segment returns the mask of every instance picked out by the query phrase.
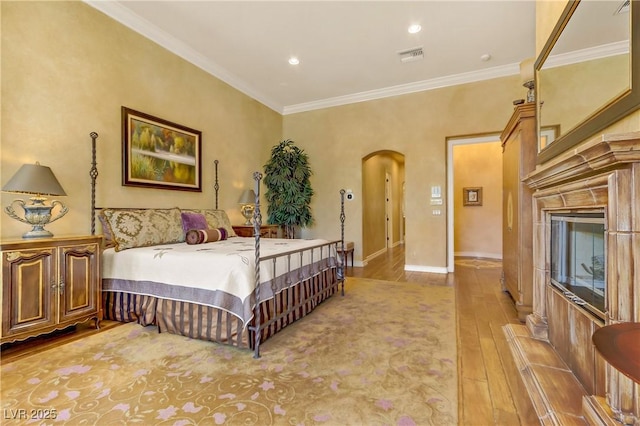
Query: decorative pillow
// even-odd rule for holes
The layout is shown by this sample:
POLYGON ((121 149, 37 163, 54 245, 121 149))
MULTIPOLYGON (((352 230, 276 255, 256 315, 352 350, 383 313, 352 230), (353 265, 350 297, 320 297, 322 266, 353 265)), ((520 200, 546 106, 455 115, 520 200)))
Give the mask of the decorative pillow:
POLYGON ((102 229, 103 240, 104 248, 108 248, 115 247, 116 244, 113 238, 112 232, 109 224, 102 211, 97 217, 102 229))
POLYGON ((173 243, 184 242, 184 236, 180 212, 180 208, 170 209, 105 209, 103 213, 108 222, 116 245, 115 250, 119 251, 131 248, 173 243))
POLYGON ((200 230, 207 229, 208 225, 206 219, 203 214, 187 212, 182 212, 181 215, 183 233, 184 232, 185 236, 189 230, 200 230))
POLYGON ((191 245, 196 244, 200 244, 209 242, 213 242, 227 239, 227 234, 225 228, 219 228, 215 229, 192 229, 186 232, 186 242, 191 245))
POLYGON ((224 228, 227 232, 228 237, 233 237, 237 236, 232 226, 227 214, 224 210, 205 210, 205 217, 210 228, 224 228))
POLYGON ((227 232, 227 237, 236 237, 237 235, 233 229, 233 228, 227 214, 224 210, 206 209, 182 209, 182 212, 197 213, 202 214, 205 216, 207 223, 207 228, 210 229, 224 228, 227 232))

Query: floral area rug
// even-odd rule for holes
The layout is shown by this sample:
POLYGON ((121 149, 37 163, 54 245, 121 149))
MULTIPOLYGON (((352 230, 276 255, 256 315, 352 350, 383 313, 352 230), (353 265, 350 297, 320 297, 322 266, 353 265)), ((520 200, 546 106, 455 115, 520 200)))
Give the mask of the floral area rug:
POLYGON ((345 297, 337 295, 321 304, 314 312, 263 343, 261 358, 254 359, 251 352, 221 345, 158 332, 156 328, 126 324, 2 365, 1 378, 2 424, 145 425, 457 425, 457 376, 454 289, 449 287, 348 278, 345 297))

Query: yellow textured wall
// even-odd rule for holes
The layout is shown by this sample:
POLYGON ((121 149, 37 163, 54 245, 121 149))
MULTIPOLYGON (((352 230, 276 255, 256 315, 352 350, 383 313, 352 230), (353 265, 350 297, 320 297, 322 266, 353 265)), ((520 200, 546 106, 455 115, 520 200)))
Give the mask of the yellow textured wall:
MULTIPOLYGON (((71 210, 65 217, 46 227, 56 235, 89 233, 90 229, 90 131, 99 133, 97 206, 172 206, 210 208, 214 206, 213 160, 220 159, 220 207, 228 210, 235 224, 242 220, 236 203, 242 189, 252 184, 252 172, 262 168, 271 146, 280 140, 282 120, 280 115, 82 2, 4 2, 0 3, 2 24, 1 115, 1 180, 5 183, 22 164, 36 162, 50 166, 69 196, 60 198, 71 210), (121 186, 121 105, 202 131, 202 193, 121 186)), ((20 237, 29 227, 10 218, 3 211, 1 215, 2 239, 20 237)), ((4 207, 19 196, 3 193, 0 204, 4 207)))
POLYGON ((539 55, 550 36, 557 22, 569 1, 563 0, 547 1, 537 0, 536 5, 536 57, 539 55))
POLYGON ((571 129, 583 121, 590 115, 629 88, 629 55, 617 55, 610 57, 546 69, 539 73, 539 87, 538 96, 543 103, 541 111, 542 126, 559 125, 562 133, 566 133, 566 129, 571 129), (565 101, 572 98, 572 102, 565 101))
MULTIPOLYGON (((502 131, 512 113, 512 101, 525 95, 517 76, 508 77, 355 104, 289 115, 284 117, 81 2, 0 2, 2 32, 0 178, 5 183, 22 164, 38 161, 51 167, 69 195, 61 199, 71 208, 67 216, 47 227, 57 235, 89 233, 90 187, 90 131, 98 132, 98 185, 97 200, 98 206, 213 207, 213 161, 219 158, 221 181, 220 206, 229 212, 234 222, 242 221, 236 202, 242 189, 252 184, 251 173, 264 165, 271 147, 282 139, 291 138, 309 154, 313 170, 315 226, 305 231, 305 236, 339 237, 339 188, 351 188, 357 196, 362 187, 362 159, 375 151, 392 150, 405 155, 406 209, 406 264, 411 266, 446 267, 446 207, 440 216, 429 215, 430 186, 439 185, 446 195, 446 138, 502 131), (127 187, 121 186, 121 109, 122 105, 203 131, 203 193, 196 193, 127 187)), ((346 239, 356 242, 356 258, 362 259, 362 197, 346 204, 347 225, 346 239)), ((536 17, 538 28, 536 39, 545 39, 544 28, 552 29, 566 2, 539 2, 537 8, 549 11, 548 15, 536 17)), ((2 239, 18 237, 29 228, 1 213, 0 223, 2 239)), ((606 129, 612 132, 640 129, 639 111, 606 129)), ((2 193, 0 203, 4 207, 18 196, 2 193)))
MULTIPOLYGON (((362 220, 363 224, 362 257, 364 259, 386 248, 385 235, 385 187, 384 183, 386 166, 385 168, 384 157, 374 156, 362 162, 362 167, 363 181, 361 194, 359 198, 363 206, 363 211, 362 220)), ((348 222, 349 226, 351 221, 348 222)))
POLYGON ((455 145, 453 150, 454 184, 454 254, 464 256, 502 258, 502 149, 500 139, 495 142, 455 145), (482 187, 482 206, 463 206, 463 191, 464 187, 482 187))
MULTIPOLYGON (((284 116, 284 137, 293 139, 308 152, 314 171, 313 183, 316 194, 313 206, 318 219, 315 227, 307 231, 307 235, 336 235, 337 213, 339 209, 339 188, 362 188, 362 158, 376 151, 385 150, 397 151, 405 156, 406 260, 407 267, 446 268, 446 165, 446 141, 447 137, 487 133, 501 133, 513 111, 512 100, 524 97, 525 89, 520 86, 519 76, 514 76, 416 93, 401 96, 284 116), (430 188, 435 185, 441 185, 444 203, 441 216, 430 215, 430 188)), ((363 223, 362 201, 357 197, 355 201, 346 205, 347 224, 346 239, 356 242, 356 258, 362 259, 363 223)))

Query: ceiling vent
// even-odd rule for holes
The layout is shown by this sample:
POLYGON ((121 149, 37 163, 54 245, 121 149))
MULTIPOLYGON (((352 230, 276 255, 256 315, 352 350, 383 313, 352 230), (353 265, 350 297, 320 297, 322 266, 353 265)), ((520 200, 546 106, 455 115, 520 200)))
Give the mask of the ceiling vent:
POLYGON ((622 3, 618 8, 615 13, 615 15, 619 14, 628 13, 630 9, 630 0, 626 0, 622 2, 622 3))
POLYGON ((397 52, 402 63, 417 61, 424 59, 423 51, 423 47, 419 47, 397 52))

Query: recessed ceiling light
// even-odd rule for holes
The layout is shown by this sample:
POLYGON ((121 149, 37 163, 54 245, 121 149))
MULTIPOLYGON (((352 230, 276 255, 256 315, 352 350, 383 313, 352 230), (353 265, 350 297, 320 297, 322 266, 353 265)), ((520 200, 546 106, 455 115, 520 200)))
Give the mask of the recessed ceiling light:
POLYGON ((412 34, 413 34, 417 33, 421 31, 421 26, 418 24, 413 24, 408 27, 408 32, 412 34))
POLYGON ((299 59, 295 57, 292 57, 288 60, 289 64, 294 65, 298 65, 299 63, 299 59))

